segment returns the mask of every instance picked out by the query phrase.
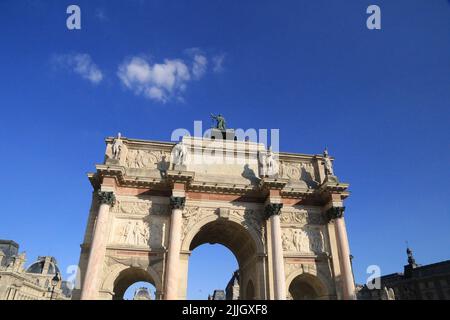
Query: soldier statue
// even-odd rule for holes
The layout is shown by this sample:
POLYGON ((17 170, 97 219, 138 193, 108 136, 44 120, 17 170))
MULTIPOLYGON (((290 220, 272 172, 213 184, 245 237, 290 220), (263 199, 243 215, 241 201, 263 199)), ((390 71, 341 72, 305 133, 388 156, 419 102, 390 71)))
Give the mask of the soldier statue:
POLYGON ((176 167, 184 166, 186 164, 187 156, 187 148, 182 142, 178 142, 173 148, 171 154, 171 161, 173 169, 176 169, 176 167))
POLYGON ((119 160, 120 158, 121 153, 123 145, 123 143, 121 139, 121 134, 119 131, 117 138, 115 138, 113 143, 112 146, 112 153, 113 159, 119 160))
POLYGON ((323 153, 323 157, 324 157, 323 163, 325 167, 325 175, 328 176, 334 176, 334 174, 331 160, 328 154, 328 151, 326 147, 323 153))
POLYGON ((270 146, 266 153, 261 155, 262 164, 263 172, 263 177, 277 177, 279 172, 279 165, 277 160, 273 152, 271 147, 270 146))
POLYGON ((211 113, 211 118, 216 121, 216 125, 215 128, 221 131, 226 131, 226 122, 224 117, 220 114, 219 114, 216 116, 212 114, 211 113))

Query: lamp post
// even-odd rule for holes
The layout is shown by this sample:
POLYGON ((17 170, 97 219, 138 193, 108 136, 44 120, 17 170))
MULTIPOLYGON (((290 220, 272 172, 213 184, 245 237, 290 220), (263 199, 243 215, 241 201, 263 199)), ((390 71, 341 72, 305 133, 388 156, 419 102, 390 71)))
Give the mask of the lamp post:
POLYGON ((60 278, 59 279, 59 275, 57 272, 54 277, 53 277, 51 281, 52 289, 51 293, 50 300, 53 300, 54 290, 57 285, 58 285, 60 278))

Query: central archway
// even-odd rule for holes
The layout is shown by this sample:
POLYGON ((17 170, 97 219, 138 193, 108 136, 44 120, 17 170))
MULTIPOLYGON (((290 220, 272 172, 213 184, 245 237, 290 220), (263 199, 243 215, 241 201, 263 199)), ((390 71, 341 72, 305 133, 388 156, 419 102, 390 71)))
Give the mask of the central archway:
POLYGON ((201 300, 210 299, 216 299, 227 298, 225 292, 235 293, 230 299, 236 299, 240 293, 238 281, 230 281, 235 271, 238 270, 238 263, 234 254, 227 248, 220 244, 212 244, 206 243, 195 248, 191 253, 189 260, 187 287, 187 299, 201 300))
POLYGON ((246 300, 255 299, 265 299, 265 290, 262 277, 264 277, 263 265, 264 263, 261 252, 264 252, 261 237, 256 231, 245 227, 239 222, 230 219, 210 218, 199 223, 188 231, 183 241, 182 248, 182 256, 185 252, 185 259, 186 275, 188 270, 188 260, 191 252, 201 245, 206 244, 221 244, 230 250, 236 258, 239 269, 239 297, 246 300))

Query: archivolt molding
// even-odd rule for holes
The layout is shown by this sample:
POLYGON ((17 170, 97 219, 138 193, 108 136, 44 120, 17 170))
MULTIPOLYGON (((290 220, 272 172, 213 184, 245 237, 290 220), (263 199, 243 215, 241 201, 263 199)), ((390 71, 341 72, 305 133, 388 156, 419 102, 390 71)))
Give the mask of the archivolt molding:
MULTIPOLYGON (((196 206, 187 206, 183 212, 182 241, 182 251, 188 251, 191 241, 201 228, 203 226, 220 218, 218 214, 218 208, 208 208, 196 206)), ((249 233, 255 242, 257 253, 264 253, 265 235, 262 216, 261 212, 252 209, 244 208, 229 208, 229 215, 227 219, 244 227, 249 233)))
POLYGON ((150 276, 154 282, 157 291, 162 290, 161 272, 156 271, 153 267, 150 266, 150 259, 142 257, 119 258, 111 257, 106 257, 103 270, 104 280, 102 281, 101 290, 106 291, 113 292, 114 288, 114 283, 117 278, 122 271, 127 269, 133 267, 139 268, 145 270, 150 276))
POLYGON ((328 296, 334 292, 330 277, 325 275, 322 270, 318 270, 316 264, 292 263, 285 263, 286 282, 286 286, 287 294, 289 294, 289 288, 293 280, 298 276, 304 274, 310 275, 315 277, 319 280, 318 282, 322 286, 321 290, 322 288, 328 296))

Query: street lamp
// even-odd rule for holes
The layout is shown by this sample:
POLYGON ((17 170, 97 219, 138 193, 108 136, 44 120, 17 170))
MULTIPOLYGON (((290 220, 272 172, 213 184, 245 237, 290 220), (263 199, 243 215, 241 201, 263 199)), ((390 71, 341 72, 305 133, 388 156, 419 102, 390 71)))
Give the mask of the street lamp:
POLYGON ((58 284, 60 279, 59 276, 58 272, 56 272, 54 277, 53 277, 51 281, 52 289, 51 293, 50 300, 53 300, 54 290, 55 288, 58 284))

